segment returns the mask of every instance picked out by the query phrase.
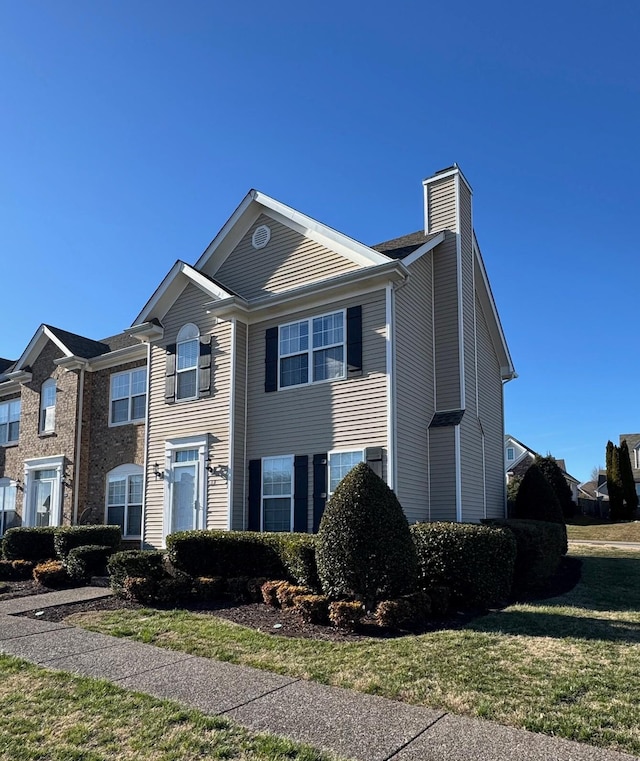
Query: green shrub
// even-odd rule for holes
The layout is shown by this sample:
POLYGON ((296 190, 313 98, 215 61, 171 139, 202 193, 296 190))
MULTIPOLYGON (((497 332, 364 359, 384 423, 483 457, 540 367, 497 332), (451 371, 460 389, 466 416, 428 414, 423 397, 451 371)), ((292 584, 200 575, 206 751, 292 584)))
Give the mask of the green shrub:
POLYGON ((224 589, 224 580, 219 577, 196 577, 193 586, 193 595, 198 599, 204 601, 211 601, 221 599, 224 589))
POLYGON ((517 547, 517 552, 514 573, 513 596, 527 595, 543 590, 557 570, 566 547, 566 534, 562 526, 556 523, 529 520, 511 519, 506 521, 492 521, 492 525, 500 525, 506 527, 513 533, 517 547))
POLYGON ((412 628, 423 624, 430 618, 431 610, 431 600, 423 590, 392 600, 381 601, 376 608, 375 617, 377 624, 388 628, 403 629, 412 628))
POLYGON ((4 558, 8 560, 25 560, 37 563, 43 560, 52 559, 56 557, 54 542, 55 527, 15 527, 7 530, 4 536, 3 547, 4 558))
POLYGON ((89 526, 68 526, 56 528, 54 532, 54 544, 56 556, 61 560, 65 560, 72 549, 78 547, 91 545, 110 546, 114 552, 121 546, 121 530, 119 526, 113 525, 91 525, 89 526))
POLYGON ((293 608, 302 618, 307 623, 319 625, 326 625, 328 622, 329 602, 329 598, 323 595, 307 594, 298 595, 293 598, 293 608))
POLYGON ((451 590, 452 600, 459 606, 469 608, 485 607, 505 601, 509 596, 512 584, 516 554, 516 544, 512 534, 504 528, 458 523, 418 523, 411 527, 417 551, 419 566, 418 583, 422 589, 445 586, 451 590))
POLYGON ((514 518, 519 519, 548 521, 564 525, 564 519, 559 501, 551 485, 538 465, 534 463, 527 470, 519 487, 514 509, 514 518))
POLYGON ((108 559, 107 568, 110 578, 110 586, 116 596, 127 597, 125 583, 128 578, 142 578, 150 582, 154 581, 158 582, 168 576, 165 566, 166 553, 159 551, 129 550, 115 553, 108 559))
POLYGON ((445 617, 449 610, 450 606, 451 590, 445 586, 429 586, 424 590, 430 601, 430 611, 433 616, 438 617, 445 617))
POLYGON ((548 455, 545 457, 536 456, 535 463, 540 469, 552 488, 558 500, 563 516, 563 522, 571 519, 574 515, 576 506, 573 500, 571 489, 565 478, 563 472, 554 457, 548 455))
POLYGON ((340 483, 327 505, 321 521, 316 541, 316 558, 323 591, 330 597, 353 597, 364 602, 367 609, 372 609, 378 600, 398 596, 415 588, 417 565, 416 553, 406 517, 394 493, 365 463, 361 463, 350 471, 340 483))
POLYGON ((71 578, 78 581, 87 581, 93 576, 105 576, 108 558, 114 553, 113 547, 105 545, 81 545, 70 550, 63 562, 71 578))
POLYGON ((62 561, 56 560, 49 560, 36 565, 33 570, 33 577, 37 582, 46 587, 53 588, 57 588, 69 586, 72 582, 62 561))
POLYGON ((249 590, 249 577, 244 576, 243 576, 229 578, 224 580, 224 594, 236 602, 248 602, 251 598, 251 594, 249 590))
POLYGON ((267 541, 272 542, 287 576, 295 583, 313 590, 321 590, 316 560, 316 536, 303 533, 270 533, 264 535, 267 541))
POLYGON ((333 625, 338 628, 353 630, 361 623, 365 613, 364 605, 358 601, 334 601, 329 604, 328 618, 333 625))
POLYGON ((276 591, 276 596, 281 608, 293 607, 295 596, 300 596, 312 594, 312 590, 302 586, 290 584, 291 583, 284 583, 279 585, 276 591))
POLYGON ((161 578, 127 576, 125 579, 119 596, 147 605, 172 605, 184 599, 191 594, 192 587, 190 579, 182 574, 176 577, 168 576, 161 578))

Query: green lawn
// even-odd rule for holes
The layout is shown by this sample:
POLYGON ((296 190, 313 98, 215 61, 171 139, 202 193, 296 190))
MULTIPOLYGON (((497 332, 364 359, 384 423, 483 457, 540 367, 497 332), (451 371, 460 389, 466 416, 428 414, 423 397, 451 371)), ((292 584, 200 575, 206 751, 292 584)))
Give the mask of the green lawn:
POLYGON ((584 516, 575 518, 567 526, 568 540, 588 540, 634 542, 640 542, 640 521, 618 523, 614 523, 584 516))
POLYGON ((223 761, 328 761, 332 757, 301 745, 265 735, 252 734, 221 718, 208 717, 194 710, 186 710, 173 703, 124 690, 104 681, 77 677, 36 667, 14 658, 0 655, 0 759, 7 761, 175 761, 187 761, 204 758, 223 761))
POLYGON ((275 637, 210 616, 180 611, 116 611, 72 616, 74 623, 92 629, 202 656, 238 663, 459 713, 487 718, 507 724, 640 754, 640 679, 640 552, 581 547, 575 553, 583 559, 583 579, 576 588, 564 596, 531 604, 518 604, 473 620, 465 628, 391 639, 336 643, 275 637))

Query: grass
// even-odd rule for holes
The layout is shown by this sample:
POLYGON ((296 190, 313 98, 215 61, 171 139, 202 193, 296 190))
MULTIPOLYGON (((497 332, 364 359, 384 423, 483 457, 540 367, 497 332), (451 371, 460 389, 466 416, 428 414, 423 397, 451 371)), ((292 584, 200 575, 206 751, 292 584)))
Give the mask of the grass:
POLYGON ((640 521, 616 523, 612 523, 600 519, 584 516, 573 519, 567 526, 568 540, 586 540, 607 541, 640 542, 640 521))
POLYGON ((639 754, 640 656, 640 552, 581 547, 574 553, 583 559, 583 580, 570 594, 536 603, 518 604, 476 619, 463 628, 392 639, 337 643, 275 637, 210 616, 180 611, 115 611, 72 616, 72 622, 92 629, 202 656, 238 663, 457 713, 482 717, 506 724, 639 754))
POLYGON ((225 720, 182 708, 171 702, 124 690, 104 681, 78 677, 39 668, 17 659, 0 655, 0 759, 7 761, 101 761, 116 759, 120 761, 186 761, 204 758, 223 761, 327 761, 330 757, 305 746, 267 735, 252 734, 225 720))

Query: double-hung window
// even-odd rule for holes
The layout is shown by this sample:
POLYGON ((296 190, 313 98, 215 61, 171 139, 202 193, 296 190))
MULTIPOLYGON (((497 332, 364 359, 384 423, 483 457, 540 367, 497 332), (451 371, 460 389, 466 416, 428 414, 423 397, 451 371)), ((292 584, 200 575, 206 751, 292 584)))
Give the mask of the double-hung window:
POLYGON ((106 520, 108 524, 120 526, 124 538, 136 538, 141 536, 142 530, 142 504, 143 476, 142 467, 132 464, 119 466, 109 473, 107 477, 107 509, 106 520))
POLYGON ((56 400, 57 388, 55 379, 50 378, 42 384, 41 390, 40 411, 40 433, 52 433, 55 429, 55 420, 56 400))
POLYGON ((291 531, 293 515, 294 480, 293 476, 294 456, 281 456, 279 457, 268 457, 262 459, 262 521, 261 530, 266 531, 276 531, 287 532, 291 531))
POLYGON ((1 537, 8 529, 21 524, 16 512, 16 495, 17 489, 15 484, 12 484, 8 478, 0 478, 0 535, 1 537))
POLYGON ((198 394, 198 371, 199 349, 199 330, 194 324, 190 323, 181 328, 177 337, 176 356, 176 399, 180 400, 197 398, 198 394))
POLYGON ((146 411, 147 377, 147 370, 145 367, 111 375, 110 425, 115 425, 144 420, 146 411))
POLYGON ((279 344, 279 384, 281 388, 336 379, 345 378, 345 312, 341 311, 280 326, 278 338, 279 344))
POLYGON ((342 451, 330 452, 328 456, 328 492, 330 497, 334 493, 339 483, 350 471, 356 465, 364 461, 365 457, 364 450, 356 450, 354 451, 342 451))
POLYGON ((512 462, 515 458, 515 451, 513 447, 508 447, 507 450, 507 460, 512 462))
POLYGON ((19 436, 20 416, 21 404, 20 399, 15 399, 4 403, 0 403, 0 445, 3 444, 17 443, 19 436))

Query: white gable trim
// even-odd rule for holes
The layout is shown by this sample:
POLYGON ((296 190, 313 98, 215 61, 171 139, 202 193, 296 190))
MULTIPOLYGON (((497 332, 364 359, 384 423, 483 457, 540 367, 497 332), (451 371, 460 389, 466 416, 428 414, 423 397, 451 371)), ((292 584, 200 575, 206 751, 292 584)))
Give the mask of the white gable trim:
POLYGON ((215 273, 234 249, 258 217, 263 214, 354 262, 362 266, 371 266, 391 261, 388 257, 363 244, 256 190, 251 190, 238 207, 195 264, 195 268, 200 270, 208 265, 211 272, 215 273))
POLYGON ((438 245, 444 241, 445 236, 445 232, 441 231, 438 235, 418 248, 410 254, 401 260, 406 267, 416 261, 425 254, 431 251, 438 245))
POLYGON ((44 347, 49 340, 55 344, 63 353, 67 357, 73 356, 72 352, 66 347, 63 343, 44 323, 36 332, 16 364, 13 373, 33 363, 44 347))
POLYGON ((214 283, 201 273, 183 261, 178 260, 163 280, 134 322, 133 327, 147 322, 153 317, 161 319, 172 306, 187 284, 191 282, 215 300, 229 299, 232 295, 214 283))

